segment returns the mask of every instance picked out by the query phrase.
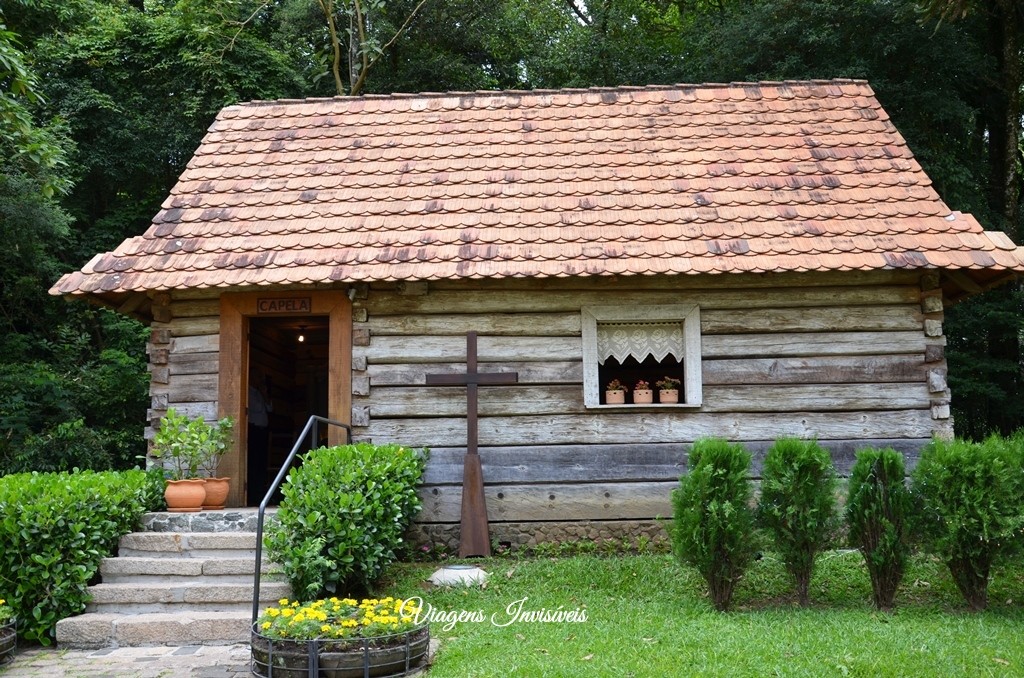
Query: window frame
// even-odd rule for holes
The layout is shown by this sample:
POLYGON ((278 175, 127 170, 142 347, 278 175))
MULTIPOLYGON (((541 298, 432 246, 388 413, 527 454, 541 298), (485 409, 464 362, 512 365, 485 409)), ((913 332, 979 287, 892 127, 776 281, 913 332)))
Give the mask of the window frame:
POLYGON ((700 407, 702 403, 701 340, 700 327, 700 310, 698 304, 664 304, 644 306, 586 306, 581 309, 584 404, 587 409, 634 409, 638 407, 669 408, 679 409, 700 407), (683 326, 684 403, 636 405, 600 404, 600 394, 597 330, 599 324, 615 322, 657 323, 680 322, 683 326))

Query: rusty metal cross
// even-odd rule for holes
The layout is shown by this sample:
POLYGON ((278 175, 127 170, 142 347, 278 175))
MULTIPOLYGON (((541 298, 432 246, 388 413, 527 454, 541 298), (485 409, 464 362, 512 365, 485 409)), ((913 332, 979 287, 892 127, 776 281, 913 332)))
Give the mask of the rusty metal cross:
POLYGON ((426 384, 431 385, 467 386, 467 450, 464 460, 464 472, 462 494, 459 557, 482 556, 487 557, 491 555, 490 541, 483 485, 483 472, 478 450, 478 387, 482 385, 492 385, 518 383, 518 374, 514 372, 496 373, 482 373, 477 370, 477 332, 467 332, 467 343, 466 372, 458 374, 426 374, 426 384))

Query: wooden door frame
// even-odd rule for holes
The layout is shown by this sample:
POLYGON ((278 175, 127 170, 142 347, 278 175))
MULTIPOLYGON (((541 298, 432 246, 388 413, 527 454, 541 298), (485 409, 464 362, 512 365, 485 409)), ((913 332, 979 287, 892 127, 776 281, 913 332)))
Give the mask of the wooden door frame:
MULTIPOLYGON (((220 320, 218 417, 232 417, 236 423, 233 448, 222 458, 219 473, 234 478, 227 502, 228 506, 244 506, 247 475, 247 456, 242 451, 247 449, 247 419, 245 411, 248 393, 249 322, 252 317, 267 317, 328 316, 329 332, 328 355, 328 418, 350 424, 351 403, 352 306, 345 290, 317 291, 292 291, 241 292, 222 294, 220 300, 220 320), (310 312, 261 314, 258 308, 260 299, 302 298, 310 300, 310 312)), ((329 444, 339 444, 344 441, 343 430, 336 427, 328 427, 329 444)))

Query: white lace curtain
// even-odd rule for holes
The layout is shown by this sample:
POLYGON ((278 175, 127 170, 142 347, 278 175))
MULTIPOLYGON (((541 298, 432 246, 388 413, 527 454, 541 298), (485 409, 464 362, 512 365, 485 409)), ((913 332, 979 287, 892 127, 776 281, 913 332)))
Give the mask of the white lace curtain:
POLYGON ((670 354, 682 363, 683 357, 683 326, 680 322, 656 323, 644 322, 612 323, 600 322, 597 327, 598 361, 602 366, 609 357, 613 357, 621 363, 631 356, 641 363, 649 355, 660 361, 670 354))

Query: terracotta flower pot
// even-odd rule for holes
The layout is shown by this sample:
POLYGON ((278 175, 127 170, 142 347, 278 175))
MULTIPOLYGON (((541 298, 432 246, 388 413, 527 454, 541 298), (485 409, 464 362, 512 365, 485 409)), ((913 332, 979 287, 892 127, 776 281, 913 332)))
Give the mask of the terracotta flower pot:
POLYGON ((165 498, 169 512, 197 512, 201 510, 206 496, 205 481, 201 478, 179 480, 168 480, 165 489, 165 498))
POLYGON ((202 505, 202 510, 223 510, 230 488, 230 478, 226 477, 220 478, 205 478, 205 498, 202 505))
POLYGON ((653 391, 649 389, 638 389, 633 392, 633 400, 634 404, 648 404, 653 402, 653 391))
POLYGON ((621 391, 606 391, 605 394, 606 404, 625 404, 625 392, 620 390, 621 391))
POLYGON ((659 391, 659 403, 679 403, 679 393, 678 389, 664 389, 659 391))

